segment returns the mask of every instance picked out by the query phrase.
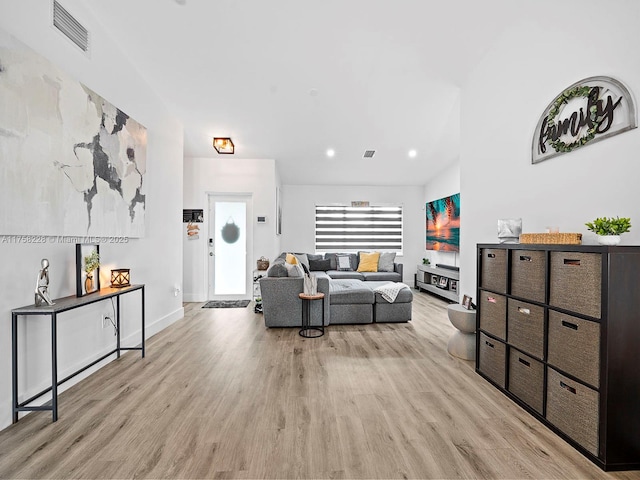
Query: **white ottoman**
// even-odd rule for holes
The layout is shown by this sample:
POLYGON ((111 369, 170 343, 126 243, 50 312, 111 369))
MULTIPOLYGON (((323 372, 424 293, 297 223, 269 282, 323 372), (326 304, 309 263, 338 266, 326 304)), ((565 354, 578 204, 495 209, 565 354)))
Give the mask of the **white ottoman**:
POLYGON ((453 326, 458 330, 450 338, 448 344, 448 352, 452 355, 465 360, 475 360, 476 346, 476 310, 468 310, 459 304, 452 304, 448 306, 448 317, 453 326))

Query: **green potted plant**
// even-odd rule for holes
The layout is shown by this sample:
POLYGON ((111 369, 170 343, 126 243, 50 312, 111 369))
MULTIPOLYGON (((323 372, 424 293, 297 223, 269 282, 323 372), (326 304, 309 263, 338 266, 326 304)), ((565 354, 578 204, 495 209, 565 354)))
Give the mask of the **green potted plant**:
POLYGON ((620 241, 620 235, 623 233, 629 232, 631 227, 630 218, 626 217, 621 218, 617 217, 613 218, 601 217, 589 222, 585 223, 589 231, 596 233, 598 237, 598 243, 602 245, 617 245, 620 241))
POLYGON ((91 254, 84 257, 84 269, 86 274, 85 285, 85 292, 88 293, 92 292, 94 290, 93 273, 100 265, 100 261, 99 254, 97 250, 93 250, 91 254))

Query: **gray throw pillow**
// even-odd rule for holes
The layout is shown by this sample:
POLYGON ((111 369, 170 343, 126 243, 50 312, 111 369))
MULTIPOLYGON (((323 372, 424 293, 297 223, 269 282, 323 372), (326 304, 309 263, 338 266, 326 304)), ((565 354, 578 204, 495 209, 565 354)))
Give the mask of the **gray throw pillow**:
POLYGON ((336 254, 334 253, 325 253, 324 259, 325 257, 325 259, 330 261, 330 266, 329 270, 337 270, 337 265, 336 254))
POLYGON ((396 253, 394 252, 382 252, 379 259, 378 264, 378 272, 394 272, 394 264, 396 253))
POLYGON ((323 258, 324 258, 322 254, 307 254, 307 257, 310 263, 313 260, 323 260, 323 258))
POLYGON ((270 267, 267 272, 267 277, 288 277, 288 272, 285 266, 284 261, 275 261, 270 267))
POLYGON ((297 257, 298 261, 305 265, 308 269, 309 265, 309 261, 306 253, 295 253, 294 255, 297 257))

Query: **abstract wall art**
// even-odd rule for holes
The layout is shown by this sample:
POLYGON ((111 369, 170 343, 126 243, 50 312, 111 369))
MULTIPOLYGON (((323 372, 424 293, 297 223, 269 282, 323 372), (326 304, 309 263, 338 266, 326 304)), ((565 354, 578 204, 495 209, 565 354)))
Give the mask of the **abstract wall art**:
POLYGON ((72 78, 43 57, 0 29, 0 205, 0 234, 83 236, 115 236, 144 237, 146 200, 145 185, 147 139, 146 128, 87 87, 72 78))

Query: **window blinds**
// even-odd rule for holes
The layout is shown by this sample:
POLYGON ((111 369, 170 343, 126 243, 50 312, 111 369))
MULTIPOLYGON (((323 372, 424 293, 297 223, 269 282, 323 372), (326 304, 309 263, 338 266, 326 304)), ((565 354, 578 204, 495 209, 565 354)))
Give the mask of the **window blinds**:
POLYGON ((316 206, 315 225, 315 251, 322 252, 336 250, 342 251, 349 250, 377 250, 402 252, 402 231, 403 217, 402 206, 379 206, 359 207, 322 205, 316 206))

